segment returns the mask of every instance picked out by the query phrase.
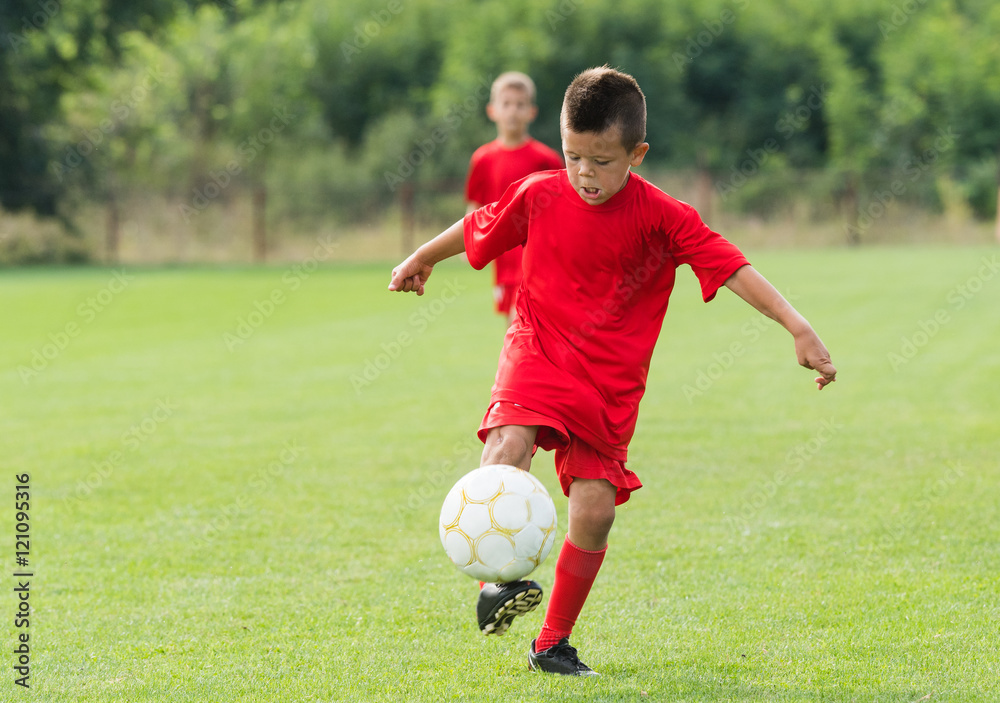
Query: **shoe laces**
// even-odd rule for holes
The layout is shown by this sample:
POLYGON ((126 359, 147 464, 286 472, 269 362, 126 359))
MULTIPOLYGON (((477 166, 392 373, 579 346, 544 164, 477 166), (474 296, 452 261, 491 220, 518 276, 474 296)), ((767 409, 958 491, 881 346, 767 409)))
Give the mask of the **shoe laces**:
POLYGON ((551 648, 551 653, 567 659, 574 664, 579 664, 580 662, 576 649, 568 643, 568 639, 564 639, 551 648))

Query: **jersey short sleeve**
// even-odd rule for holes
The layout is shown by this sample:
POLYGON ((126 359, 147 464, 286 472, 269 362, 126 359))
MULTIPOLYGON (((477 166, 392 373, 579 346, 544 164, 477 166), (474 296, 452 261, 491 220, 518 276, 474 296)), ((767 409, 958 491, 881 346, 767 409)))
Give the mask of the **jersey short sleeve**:
POLYGON ((687 206, 686 212, 677 220, 676 225, 670 235, 673 249, 672 253, 678 264, 688 264, 696 275, 701 286, 703 301, 708 302, 714 298, 718 290, 733 273, 749 262, 737 247, 719 234, 710 229, 702 220, 694 208, 687 206))
POLYGON ((525 196, 536 176, 529 176, 510 186, 498 201, 480 208, 466 215, 464 219, 464 237, 466 254, 471 265, 478 271, 505 252, 525 243, 528 231, 527 201, 525 196))

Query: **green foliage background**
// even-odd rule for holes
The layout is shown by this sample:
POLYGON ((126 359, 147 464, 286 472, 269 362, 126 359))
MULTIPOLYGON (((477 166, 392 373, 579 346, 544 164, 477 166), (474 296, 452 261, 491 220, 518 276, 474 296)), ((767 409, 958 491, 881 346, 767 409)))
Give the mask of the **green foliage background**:
POLYGON ((906 0, 895 2, 784 0, 542 0, 380 0, 267 2, 260 0, 80 0, 10 0, 0 10, 0 206, 59 217, 72 229, 80 203, 104 203, 153 194, 168 201, 188 228, 205 207, 223 204, 245 189, 266 189, 270 219, 336 217, 341 221, 369 220, 397 198, 401 183, 432 190, 456 189, 473 149, 496 134, 483 113, 488 83, 503 70, 525 70, 537 81, 540 113, 532 132, 545 143, 558 147, 558 113, 564 88, 580 69, 607 63, 634 74, 646 91, 649 109, 650 168, 698 171, 729 210, 766 215, 796 191, 817 202, 831 202, 854 228, 891 197, 933 211, 956 209, 980 220, 995 217, 1000 126, 1000 6, 986 0, 906 0), (267 132, 276 110, 287 117, 281 129, 267 132))

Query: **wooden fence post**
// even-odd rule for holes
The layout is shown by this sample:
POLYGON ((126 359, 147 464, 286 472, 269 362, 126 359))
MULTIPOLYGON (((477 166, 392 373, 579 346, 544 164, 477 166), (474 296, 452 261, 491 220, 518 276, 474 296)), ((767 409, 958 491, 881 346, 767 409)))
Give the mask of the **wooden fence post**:
POLYGON ((253 258, 256 263, 265 263, 267 252, 266 227, 266 209, 267 193, 266 186, 262 183, 253 187, 252 196, 252 226, 253 248, 253 258))
POLYGON ((405 182, 400 189, 399 201, 402 223, 402 243, 403 255, 406 256, 413 252, 415 235, 415 189, 411 182, 405 182))

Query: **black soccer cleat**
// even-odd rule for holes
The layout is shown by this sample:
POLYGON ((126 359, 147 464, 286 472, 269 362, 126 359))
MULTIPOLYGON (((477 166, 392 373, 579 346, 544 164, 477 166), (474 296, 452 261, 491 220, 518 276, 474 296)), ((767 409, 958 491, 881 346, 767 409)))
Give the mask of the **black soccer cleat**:
POLYGON ((539 584, 533 581, 516 581, 508 583, 485 583, 480 592, 477 607, 477 616, 480 629, 486 635, 501 635, 505 633, 516 616, 525 614, 535 609, 542 600, 543 593, 539 584))
POLYGON ((565 675, 578 676, 599 676, 599 673, 594 671, 579 660, 576 649, 568 644, 568 638, 563 638, 555 645, 541 652, 535 652, 536 639, 532 641, 529 653, 529 670, 565 675))

